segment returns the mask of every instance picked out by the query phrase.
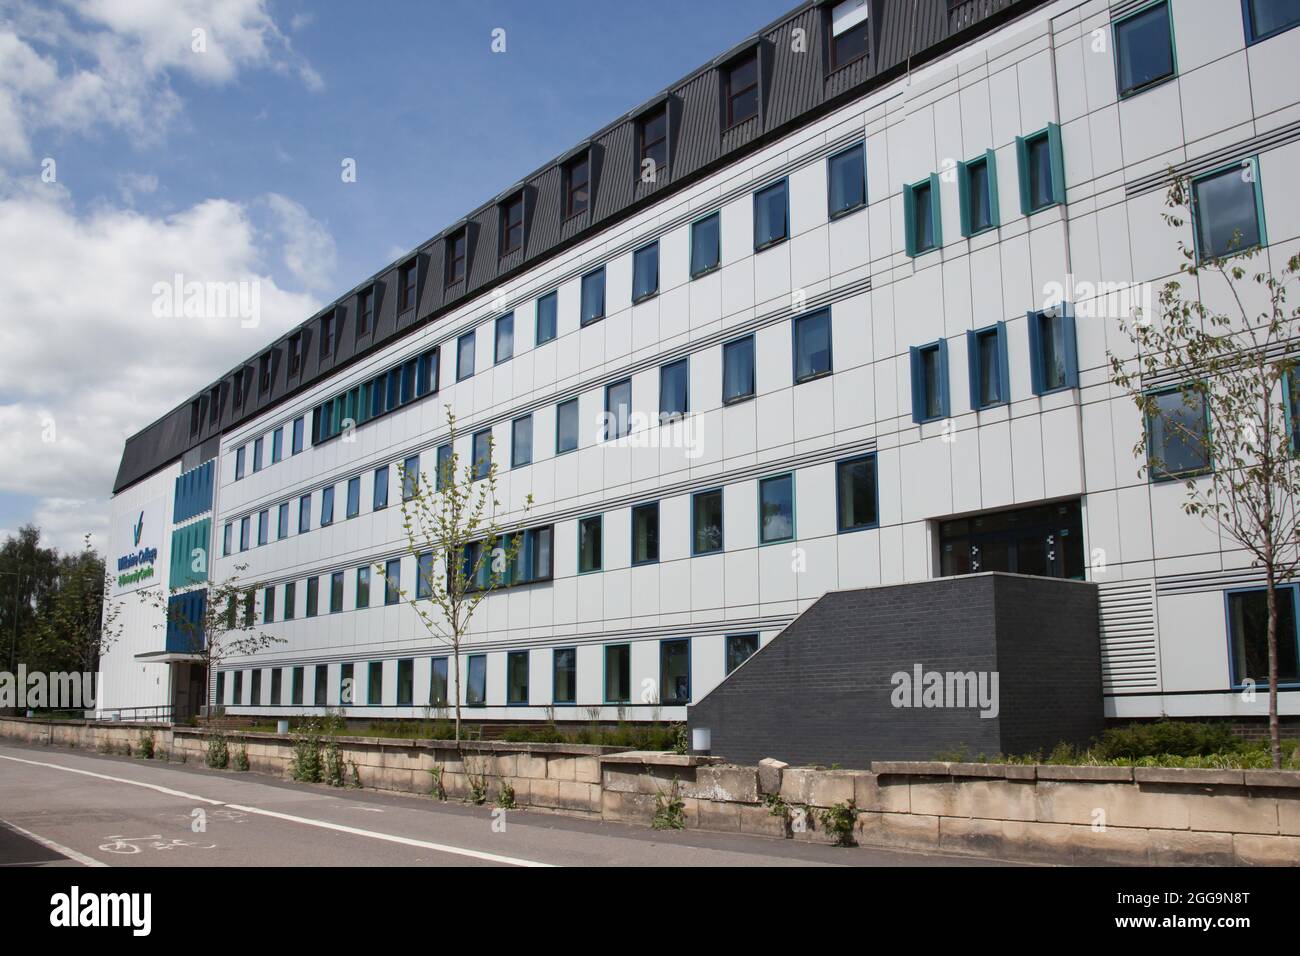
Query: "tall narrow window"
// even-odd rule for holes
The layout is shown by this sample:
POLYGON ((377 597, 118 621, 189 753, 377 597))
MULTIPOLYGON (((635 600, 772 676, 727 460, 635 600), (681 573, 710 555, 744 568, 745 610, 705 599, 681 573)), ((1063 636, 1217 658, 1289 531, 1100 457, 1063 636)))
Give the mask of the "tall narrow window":
POLYGON ((434 565, 432 552, 422 552, 417 557, 416 572, 417 576, 416 585, 416 599, 421 600, 431 599, 433 591, 433 581, 434 565))
POLYGON ((577 658, 576 648, 569 648, 556 648, 553 652, 553 684, 552 703, 557 704, 576 704, 576 680, 577 658))
POLYGON ((625 436, 630 433, 631 415, 631 379, 627 379, 606 387, 605 404, 605 441, 611 441, 625 436))
POLYGON ((724 118, 724 128, 731 127, 757 115, 759 108, 759 85, 758 52, 754 50, 735 61, 723 71, 724 90, 723 94, 725 107, 724 118))
POLYGON ((281 540, 289 537, 289 502, 284 502, 278 505, 277 512, 277 540, 281 540))
POLYGON ((356 693, 353 663, 342 663, 340 667, 340 680, 339 703, 343 705, 353 704, 356 700, 356 693))
POLYGON ((762 250, 785 240, 788 236, 788 183, 784 179, 754 193, 754 247, 756 251, 762 250))
POLYGON ((754 337, 751 335, 723 345, 722 351, 723 371, 722 397, 723 405, 745 400, 753 397, 755 393, 755 374, 754 337))
POLYGON ((606 703, 625 703, 630 701, 631 688, 630 683, 630 645, 626 644, 604 646, 604 699, 606 703))
POLYGON ((432 658, 431 664, 430 705, 437 707, 444 707, 448 705, 448 659, 444 657, 432 658))
POLYGON ((445 444, 438 447, 436 451, 435 466, 436 471, 435 480, 436 490, 441 491, 451 486, 455 477, 453 473, 454 466, 453 459, 453 450, 451 444, 445 444))
POLYGON ((417 291, 418 275, 417 269, 418 263, 416 259, 412 259, 399 269, 399 285, 398 308, 399 313, 404 313, 415 308, 417 291))
POLYGON ((259 395, 266 395, 270 391, 272 383, 272 353, 268 352, 259 357, 259 395))
POLYGON ((323 359, 333 354, 335 330, 335 314, 331 311, 321 318, 319 327, 320 331, 320 357, 323 359))
POLYGON ((876 464, 875 455, 871 454, 839 462, 836 467, 838 530, 843 533, 876 526, 878 522, 876 464))
POLYGON ((605 268, 601 267, 583 276, 581 282, 581 303, 580 324, 584 326, 599 320, 605 316, 605 268))
POLYGON ((315 706, 322 707, 326 706, 328 702, 328 669, 326 665, 315 665, 314 670, 314 690, 313 701, 315 706))
POLYGON ((312 576, 307 579, 306 602, 306 617, 311 618, 317 616, 318 612, 319 596, 319 576, 312 576))
POLYGON ((1152 87, 1176 74, 1171 16, 1167 0, 1160 0, 1115 21, 1113 25, 1117 85, 1119 96, 1123 98, 1152 87))
POLYGON ((284 620, 290 620, 294 619, 296 612, 296 582, 290 581, 285 584, 283 615, 284 620))
POLYGON ((334 519, 334 486, 330 485, 322 489, 321 496, 321 506, 320 527, 323 528, 332 524, 334 519))
POLYGON ((659 290, 659 243, 655 241, 635 251, 633 257, 633 287, 632 298, 634 303, 643 301, 656 295, 659 290))
POLYGON ((244 477, 245 471, 245 458, 246 446, 240 446, 236 451, 235 461, 234 480, 238 481, 244 477))
POLYGON ((486 655, 470 655, 467 660, 467 670, 466 705, 473 707, 480 707, 486 705, 486 682, 487 660, 486 655))
POLYGON ((657 502, 633 507, 632 512, 632 548, 631 561, 634 565, 639 564, 654 563, 659 560, 659 506, 657 502))
POLYGON ((989 149, 984 155, 970 161, 958 164, 957 173, 962 235, 969 237, 997 226, 999 222, 998 197, 996 179, 996 161, 994 151, 989 149))
POLYGON ((579 444, 579 406, 578 399, 574 398, 558 404, 556 411, 557 424, 556 433, 556 455, 577 449, 579 444))
POLYGON ((695 278, 717 269, 720 263, 720 213, 714 213, 691 224, 690 245, 690 265, 691 277, 695 278))
POLYGON ((420 468, 419 455, 407 457, 403 462, 402 473, 403 500, 409 500, 415 497, 419 491, 420 481, 420 468))
POLYGON ((1040 210, 1065 201, 1063 156, 1060 129, 1056 124, 1049 124, 1047 128, 1029 136, 1017 138, 1017 153, 1022 214, 1029 215, 1040 210))
POLYGON ((385 605, 394 605, 399 603, 401 599, 400 580, 400 559, 389 559, 385 565, 385 605))
POLYGON ((373 289, 366 289, 358 294, 358 312, 356 334, 361 335, 367 334, 373 322, 374 296, 373 289))
POLYGON ((300 497, 299 502, 299 514, 298 533, 301 534, 311 530, 311 495, 307 494, 300 497))
POLYGON ((689 412, 689 358, 684 358, 660 368, 660 422, 664 423, 684 417, 689 412))
POLYGON ((1204 395, 1197 386, 1155 392, 1147 396, 1148 465, 1153 480, 1184 479, 1207 473, 1212 469, 1207 446, 1208 418, 1204 395))
POLYGON ((1192 185, 1192 206, 1198 260, 1233 255, 1264 243, 1263 214, 1259 191, 1258 165, 1251 159, 1194 179, 1192 185))
POLYGON ((344 576, 343 571, 331 572, 330 583, 330 598, 329 607, 330 613, 340 613, 343 608, 344 576))
POLYGON ((865 184, 865 145, 860 143, 835 154, 828 159, 828 213, 832 220, 864 206, 866 201, 865 184))
POLYGON ((296 455, 302 452, 304 448, 305 417, 301 416, 292 421, 292 437, 291 454, 296 455))
POLYGON ((865 56, 868 51, 869 5, 867 0, 843 0, 830 8, 831 33, 830 56, 832 69, 837 69, 865 56))
POLYGON ((578 566, 579 574, 602 570, 602 517, 598 515, 578 520, 578 566))
POLYGON ((691 701, 690 678, 690 639, 675 639, 660 641, 660 673, 661 703, 667 705, 686 705, 691 701))
POLYGON ((831 373, 833 369, 832 352, 831 313, 828 308, 806 315, 796 316, 793 326, 794 348, 794 382, 798 384, 831 373))
POLYGON ((1062 304, 1050 309, 1027 314, 1031 360, 1031 384, 1035 394, 1043 394, 1063 389, 1078 387, 1077 357, 1074 318, 1068 305, 1062 304))
POLYGON ((250 543, 250 517, 246 516, 240 519, 240 552, 248 550, 250 543))
POLYGON ((557 334, 557 305, 558 297, 556 292, 553 291, 537 299, 536 306, 536 344, 540 345, 555 338, 557 334))
POLYGON ((512 421, 511 467, 515 468, 530 464, 532 460, 532 450, 533 424, 531 415, 526 415, 512 421))
POLYGON ((296 333, 289 338, 289 362, 288 375, 295 376, 300 373, 302 366, 302 333, 296 333))
MULTIPOLYGON (((1268 608, 1266 588, 1230 590, 1226 592, 1228 626, 1231 656, 1231 679, 1234 687, 1241 687, 1249 680, 1266 687, 1269 681, 1268 608)), ((1300 681, 1300 634, 1297 630, 1296 585, 1284 585, 1275 590, 1277 664, 1279 684, 1293 685, 1300 681)))
POLYGON ((465 278, 467 250, 467 230, 463 228, 448 236, 445 242, 445 285, 449 287, 462 282, 465 278))
POLYGON ((725 649, 726 665, 726 673, 729 674, 742 664, 759 649, 759 634, 745 634, 743 635, 727 635, 725 649))
POLYGON ((523 248, 524 240, 524 195, 521 191, 501 206, 501 245, 500 254, 504 256, 523 248))
POLYGON ((947 349, 944 339, 925 346, 910 349, 913 405, 913 422, 920 423, 949 417, 947 349))
POLYGON ((721 488, 694 494, 692 501, 692 554, 699 555, 723 551, 723 492, 721 488))
POLYGON ((356 569, 356 591, 355 600, 357 609, 365 609, 370 607, 370 566, 361 566, 356 569))
POLYGON ((474 434, 472 438, 472 450, 473 466, 472 473, 475 480, 485 478, 490 474, 492 463, 492 434, 491 429, 484 429, 474 434))
MULTIPOLYGON (((263 623, 273 623, 275 619, 275 604, 276 592, 274 586, 264 588, 263 609, 263 623)), ((254 703, 258 702, 255 698, 254 703)))
POLYGON ((908 256, 915 257, 942 246, 939 198, 939 177, 933 174, 927 179, 904 187, 904 205, 905 249, 908 256))
POLYGON ((253 443, 252 464, 252 472, 256 473, 260 471, 262 467, 263 453, 263 446, 264 442, 262 437, 258 437, 253 443))
POLYGON ((475 371, 475 355, 476 333, 473 329, 457 337, 457 382, 472 377, 475 371))
POLYGON ((368 668, 367 691, 367 706, 380 706, 383 702, 383 663, 379 661, 369 662, 368 668))
POLYGON ((373 491, 372 510, 377 511, 386 508, 388 504, 389 476, 389 465, 384 465, 375 469, 373 491))
POLYGON ((564 211, 566 218, 585 212, 588 208, 590 197, 590 168, 588 156, 584 153, 568 162, 563 169, 564 189, 564 211))
POLYGON ((1005 323, 999 322, 994 325, 967 333, 971 409, 978 410, 1004 404, 1009 401, 1009 376, 1006 345, 1005 323))
POLYGON ((507 654, 507 705, 526 705, 529 701, 529 651, 512 651, 507 654))
POLYGON ((497 318, 495 325, 494 348, 494 361, 498 364, 513 357, 514 331, 514 317, 513 312, 497 318))
POLYGON ((269 511, 265 509, 258 513, 257 538, 257 545, 262 546, 267 545, 269 538, 269 511))
POLYGON ((283 451, 283 427, 278 427, 272 433, 272 440, 271 463, 274 464, 282 461, 283 451))
POLYGON ((668 118, 666 105, 661 105, 642 116, 638 123, 639 178, 653 182, 668 164, 668 118))

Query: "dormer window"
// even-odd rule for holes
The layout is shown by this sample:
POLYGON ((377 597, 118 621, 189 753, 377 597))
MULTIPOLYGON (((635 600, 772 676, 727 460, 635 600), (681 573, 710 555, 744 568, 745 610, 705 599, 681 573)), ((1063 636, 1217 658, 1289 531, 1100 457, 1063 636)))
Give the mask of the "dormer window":
POLYGON ((838 69, 866 55, 868 51, 868 21, 869 5, 868 0, 844 0, 833 5, 830 12, 831 32, 830 55, 832 70, 838 69))
POLYGON ((374 298, 373 289, 366 289, 358 294, 358 310, 356 331, 357 335, 367 334, 373 320, 374 298))
POLYGON ((466 229, 462 229, 448 237, 446 244, 446 285, 451 286, 463 281, 465 277, 467 242, 466 229))
POLYGON ((334 347, 335 319, 334 313, 330 312, 320 319, 320 357, 323 359, 331 355, 334 347))
POLYGON ((758 50, 754 49, 735 61, 724 70, 724 101, 725 105, 724 128, 729 128, 756 116, 759 110, 758 67, 758 50))
POLYGON ((417 260, 413 258, 399 269, 399 284, 398 307, 399 314, 415 308, 418 276, 417 275, 417 260))
POLYGON ((589 208, 590 194, 590 164, 588 155, 585 153, 569 161, 564 168, 564 213, 566 218, 585 212, 589 208))
POLYGON ((641 177, 645 179, 645 172, 649 169, 656 173, 668 164, 668 121, 666 105, 662 105, 642 116, 638 124, 639 161, 641 177), (647 164, 647 160, 651 161, 652 165, 647 164))
POLYGON ((210 389, 209 404, 209 422, 212 426, 218 423, 220 416, 222 389, 222 385, 215 385, 210 389))
POLYGON ((501 221, 500 226, 501 242, 500 247, 500 255, 504 256, 523 248, 524 240, 524 194, 520 192, 500 206, 501 221))
POLYGON ((289 361, 288 376, 296 376, 301 372, 302 362, 302 333, 300 332, 290 336, 288 348, 289 350, 289 361))
POLYGON ((259 395, 264 395, 268 394, 271 388, 272 380, 272 365, 273 353, 268 352, 259 357, 259 395))

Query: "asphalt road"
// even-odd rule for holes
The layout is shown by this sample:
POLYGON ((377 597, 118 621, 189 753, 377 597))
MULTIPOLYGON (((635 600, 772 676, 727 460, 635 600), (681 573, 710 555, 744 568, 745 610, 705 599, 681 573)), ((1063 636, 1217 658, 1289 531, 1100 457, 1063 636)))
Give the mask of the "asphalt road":
POLYGON ((667 832, 532 811, 502 811, 405 796, 300 785, 253 773, 238 774, 73 751, 0 744, 0 866, 643 866, 985 866, 987 861, 930 854, 828 847, 745 835, 685 831, 667 832))

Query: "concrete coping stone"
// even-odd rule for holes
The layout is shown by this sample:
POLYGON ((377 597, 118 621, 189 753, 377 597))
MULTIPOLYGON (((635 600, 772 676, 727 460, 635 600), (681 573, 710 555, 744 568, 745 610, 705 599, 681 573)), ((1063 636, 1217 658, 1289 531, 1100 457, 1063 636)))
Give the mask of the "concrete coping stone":
POLYGON ((601 755, 599 759, 601 764, 633 764, 649 766, 691 767, 721 765, 725 761, 720 757, 697 755, 683 755, 670 752, 648 751, 624 751, 601 755))
POLYGON ((1244 784, 1249 787, 1300 788, 1300 771, 1270 770, 1248 770, 1240 771, 1243 777, 1244 784))
POLYGON ((1113 782, 1133 782, 1133 768, 1129 766, 1042 765, 1036 766, 1038 780, 1113 782))
POLYGON ((1010 767, 1006 765, 983 763, 951 763, 949 769, 951 776, 956 777, 997 778, 1005 778, 1010 767))
POLYGON ((938 776, 951 776, 952 763, 940 761, 873 761, 871 765, 871 771, 879 775, 938 776))
POLYGON ((1134 778, 1138 783, 1188 785, 1217 785, 1240 786, 1244 783, 1243 770, 1198 768, 1134 767, 1134 778))
MULTIPOLYGON (((349 744, 428 749, 459 749, 463 751, 501 753, 542 753, 566 756, 598 756, 620 752, 622 748, 609 746, 555 743, 488 741, 462 741, 415 738, 388 738, 365 736, 340 736, 331 738, 342 744, 349 744)), ((294 734, 284 735, 272 732, 258 732, 233 729, 221 731, 228 736, 294 743, 294 734)), ((175 728, 174 733, 184 736, 206 737, 212 732, 204 728, 175 728)))

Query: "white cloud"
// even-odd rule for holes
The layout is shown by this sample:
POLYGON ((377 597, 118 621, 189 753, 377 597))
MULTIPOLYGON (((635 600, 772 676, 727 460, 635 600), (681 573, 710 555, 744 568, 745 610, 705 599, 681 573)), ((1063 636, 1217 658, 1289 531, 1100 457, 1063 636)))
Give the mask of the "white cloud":
POLYGON ((0 162, 30 162, 34 135, 44 131, 86 133, 102 125, 126 130, 145 143, 155 142, 181 109, 181 101, 169 84, 171 75, 184 75, 202 84, 217 85, 232 83, 243 69, 268 69, 281 74, 294 74, 312 91, 324 88, 320 74, 296 52, 268 12, 266 0, 66 0, 61 7, 27 0, 0 0, 0 162))
MULTIPOLYGON (((147 425, 320 307, 314 295, 281 289, 266 272, 274 236, 258 231, 248 208, 225 200, 211 199, 168 217, 151 217, 129 210, 99 207, 80 216, 65 190, 55 185, 10 186, 6 194, 0 182, 0 257, 6 276, 0 288, 0 436, 0 489, 38 497, 36 521, 50 523, 62 546, 105 526, 108 498, 126 437, 147 425), (154 284, 171 282, 178 272, 186 281, 257 282, 260 296, 260 325, 245 329, 238 318, 156 318, 153 313, 154 284)), ((271 196, 271 207, 285 209, 293 236, 301 272, 318 282, 310 257, 334 246, 331 238, 295 203, 271 196)))
POLYGON ((291 274, 306 288, 313 291, 328 291, 337 263, 337 252, 333 237, 323 224, 314 219, 302 205, 279 194, 271 193, 266 199, 274 221, 274 229, 281 245, 284 264, 291 274))

